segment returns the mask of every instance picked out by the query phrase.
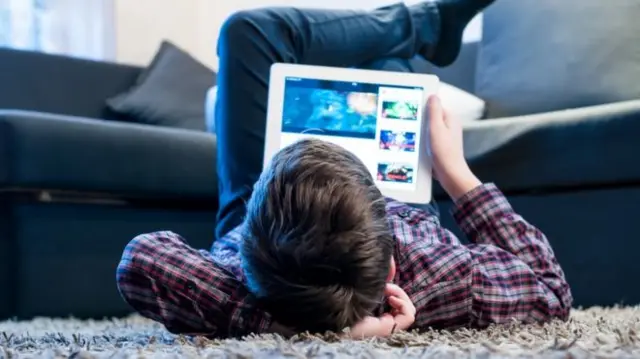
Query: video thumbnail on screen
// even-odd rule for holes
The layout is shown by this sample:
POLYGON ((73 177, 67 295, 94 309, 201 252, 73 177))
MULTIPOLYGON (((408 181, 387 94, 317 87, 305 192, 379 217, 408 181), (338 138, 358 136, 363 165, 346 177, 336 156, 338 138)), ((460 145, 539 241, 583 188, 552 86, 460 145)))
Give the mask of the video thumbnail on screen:
POLYGON ((358 138, 375 139, 377 120, 377 93, 340 91, 331 89, 323 89, 299 87, 288 87, 285 91, 285 96, 283 114, 283 132, 312 134, 358 138))
POLYGON ((408 152, 415 152, 416 142, 416 134, 413 132, 407 132, 386 130, 382 130, 380 134, 380 149, 385 150, 408 152))
POLYGON ((402 120, 407 120, 416 121, 418 118, 418 104, 413 102, 407 101, 382 101, 382 116, 387 119, 402 120))
POLYGON ((413 183, 414 170, 412 166, 406 164, 390 163, 379 163, 377 171, 377 178, 379 181, 390 182, 409 183, 413 183))

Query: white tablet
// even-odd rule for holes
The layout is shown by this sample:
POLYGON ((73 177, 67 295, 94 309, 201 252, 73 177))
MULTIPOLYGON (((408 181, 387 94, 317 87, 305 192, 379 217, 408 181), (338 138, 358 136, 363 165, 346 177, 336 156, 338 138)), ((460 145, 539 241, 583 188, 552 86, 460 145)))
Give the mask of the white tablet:
POLYGON ((341 146, 355 154, 369 169, 383 195, 406 203, 425 204, 432 199, 432 180, 431 163, 426 122, 428 117, 422 115, 427 98, 438 91, 439 79, 432 75, 352 69, 286 64, 276 64, 271 67, 270 77, 264 165, 268 165, 272 157, 281 149, 301 139, 311 137, 328 141, 341 146))

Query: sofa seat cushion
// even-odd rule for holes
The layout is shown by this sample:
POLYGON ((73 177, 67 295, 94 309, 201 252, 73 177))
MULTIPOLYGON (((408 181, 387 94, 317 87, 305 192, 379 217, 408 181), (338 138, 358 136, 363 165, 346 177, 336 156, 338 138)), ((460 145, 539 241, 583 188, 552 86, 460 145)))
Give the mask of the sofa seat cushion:
POLYGON ((215 169, 215 157, 216 141, 213 135, 201 132, 139 124, 133 124, 33 112, 0 110, 0 187, 78 191, 104 193, 121 196, 197 199, 215 201, 217 197, 217 183, 215 169))
MULTIPOLYGON (((557 190, 619 186, 640 183, 640 168, 637 164, 640 147, 637 136, 640 131, 640 100, 542 114, 473 122, 465 125, 465 153, 472 168, 481 180, 496 183, 504 192, 541 192, 557 190)), ((445 195, 439 190, 435 193, 440 197, 445 195)))

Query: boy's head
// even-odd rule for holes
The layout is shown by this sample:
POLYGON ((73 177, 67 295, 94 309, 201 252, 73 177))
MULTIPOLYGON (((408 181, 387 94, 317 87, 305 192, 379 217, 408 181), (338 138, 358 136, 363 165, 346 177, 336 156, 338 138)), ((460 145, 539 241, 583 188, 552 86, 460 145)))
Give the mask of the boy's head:
POLYGON ((318 140, 303 140, 285 148, 274 156, 270 166, 262 174, 255 186, 253 195, 248 204, 245 223, 246 237, 242 248, 243 266, 250 289, 279 323, 300 330, 320 331, 331 330, 337 331, 351 326, 377 308, 382 302, 385 284, 395 273, 392 257, 394 245, 386 217, 385 201, 364 164, 351 153, 341 147, 318 140))

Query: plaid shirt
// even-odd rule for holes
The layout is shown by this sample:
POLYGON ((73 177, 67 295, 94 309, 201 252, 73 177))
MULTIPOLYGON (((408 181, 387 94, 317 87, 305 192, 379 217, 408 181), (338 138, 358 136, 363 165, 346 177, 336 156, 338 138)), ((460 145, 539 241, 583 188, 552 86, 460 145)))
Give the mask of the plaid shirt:
MULTIPOLYGON (((500 191, 493 184, 485 184, 468 193, 455 204, 453 216, 472 244, 462 244, 452 233, 441 226, 437 215, 391 200, 387 202, 388 221, 396 240, 395 256, 397 272, 394 282, 404 289, 415 304, 417 311, 414 328, 447 328, 463 326, 482 327, 492 323, 503 323, 515 319, 525 322, 542 322, 553 318, 568 319, 573 298, 563 273, 545 236, 515 212, 500 191)), ((117 270, 117 282, 123 298, 142 315, 162 323, 170 332, 218 337, 238 336, 269 331, 272 318, 258 306, 245 286, 238 253, 239 231, 234 231, 214 244, 212 252, 192 248, 177 233, 159 232, 137 236, 127 246, 117 270)))

